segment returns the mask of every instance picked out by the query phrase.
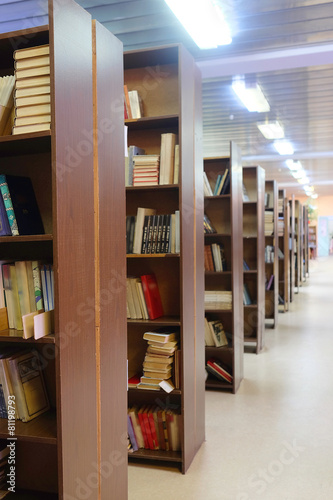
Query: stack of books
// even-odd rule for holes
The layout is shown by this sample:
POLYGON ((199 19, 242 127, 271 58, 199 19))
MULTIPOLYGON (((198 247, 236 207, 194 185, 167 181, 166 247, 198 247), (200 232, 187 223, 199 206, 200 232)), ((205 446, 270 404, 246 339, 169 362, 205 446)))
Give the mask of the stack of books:
POLYGON ((219 347, 228 346, 228 341, 224 329, 222 322, 219 320, 208 321, 205 317, 205 346, 212 346, 219 347))
POLYGON ((8 489, 8 482, 7 484, 9 470, 8 461, 10 451, 9 446, 7 446, 11 444, 7 441, 2 441, 0 447, 0 499, 2 499, 10 493, 8 489))
POLYGON ((127 277, 127 293, 126 295, 127 299, 127 319, 148 319, 152 320, 163 316, 163 308, 156 278, 154 274, 150 274, 148 275, 143 275, 139 278, 127 277))
POLYGON ((12 114, 14 102, 13 99, 13 95, 15 80, 15 76, 5 76, 0 78, 0 136, 6 135, 10 135, 12 130, 12 114))
POLYGON ((140 380, 139 389, 143 389, 160 390, 162 381, 166 381, 172 390, 174 387, 171 380, 174 358, 174 354, 177 349, 178 343, 177 338, 179 334, 172 332, 162 332, 155 331, 151 332, 144 332, 143 339, 148 341, 148 346, 143 364, 143 375, 140 380))
POLYGON ((265 263, 270 263, 268 264, 274 263, 274 247, 270 245, 267 245, 265 248, 265 263))
POLYGON ((283 217, 279 217, 278 220, 278 234, 279 236, 283 236, 284 232, 284 219, 283 217))
POLYGON ((159 184, 159 175, 160 155, 135 155, 133 158, 133 186, 151 186, 159 184))
POLYGON ((265 210, 265 236, 270 236, 273 234, 274 228, 273 215, 273 211, 267 210, 265 210))
POLYGON ((174 409, 170 409, 168 406, 161 408, 155 405, 145 405, 140 407, 134 406, 128 409, 128 434, 133 452, 139 449, 174 451, 180 451, 181 447, 180 438, 180 422, 181 416, 174 409))
POLYGON ((278 212, 279 214, 283 214, 283 206, 284 202, 283 198, 278 198, 278 212))
POLYGON ((232 291, 221 291, 215 290, 217 291, 205 291, 205 308, 208 310, 232 310, 232 291))
POLYGON ((14 52, 15 70, 15 91, 14 95, 15 113, 15 118, 13 130, 13 134, 29 133, 49 130, 51 125, 51 105, 50 82, 50 68, 49 45, 35 47, 17 50, 14 52))

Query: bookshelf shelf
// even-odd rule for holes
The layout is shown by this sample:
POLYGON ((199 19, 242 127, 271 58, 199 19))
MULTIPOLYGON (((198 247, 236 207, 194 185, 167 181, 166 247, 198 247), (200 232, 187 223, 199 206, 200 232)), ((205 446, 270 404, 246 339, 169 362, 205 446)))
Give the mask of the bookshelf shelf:
POLYGON ((257 274, 258 271, 256 270, 244 270, 243 273, 246 274, 257 274))
POLYGON ((295 233, 294 231, 295 239, 295 287, 298 294, 300 286, 302 286, 302 267, 303 245, 302 233, 303 229, 303 206, 299 200, 295 200, 295 209, 294 213, 295 221, 295 233))
MULTIPOLYGON (((146 393, 145 394, 149 393, 150 397, 153 393, 156 397, 163 397, 167 394, 166 393, 163 389, 157 390, 144 389, 136 388, 129 388, 129 392, 131 393, 132 397, 136 395, 138 395, 142 396, 142 393, 146 393)), ((174 389, 170 394, 172 394, 172 396, 181 396, 181 390, 178 389, 174 389)))
POLYGON ((10 329, 12 330, 4 330, 0 332, 0 342, 18 343, 27 344, 54 344, 55 342, 55 336, 53 335, 48 335, 37 340, 33 339, 35 338, 27 339, 22 338, 22 332, 16 331, 18 330, 14 330, 10 329))
POLYGON ((211 251, 210 245, 217 242, 222 246, 227 270, 219 272, 205 271, 205 285, 206 291, 232 291, 231 308, 226 309, 217 308, 210 305, 205 307, 205 316, 207 321, 221 321, 230 346, 217 347, 205 346, 205 362, 212 358, 223 365, 233 376, 233 383, 229 384, 209 375, 206 381, 206 389, 228 390, 236 393, 243 378, 243 322, 242 289, 243 263, 242 240, 242 212, 239 206, 239 201, 242 197, 241 172, 241 152, 235 143, 230 142, 230 156, 226 158, 204 158, 204 168, 207 180, 213 190, 219 177, 228 169, 230 177, 229 193, 221 196, 205 196, 204 203, 205 213, 218 233, 208 233, 204 235, 205 252, 211 251))
MULTIPOLYGON (((102 478, 100 472, 96 472, 99 495, 107 499, 111 490, 116 498, 124 498, 127 491, 127 445, 120 439, 126 432, 126 339, 123 334, 126 329, 125 270, 125 207, 124 170, 118 168, 124 157, 124 130, 123 109, 111 111, 110 102, 115 102, 123 91, 123 46, 107 29, 92 20, 90 14, 72 0, 62 0, 60 9, 57 0, 48 0, 48 25, 0 35, 0 75, 14 74, 13 50, 37 47, 48 43, 50 47, 51 131, 0 137, 1 173, 29 177, 32 182, 46 234, 0 238, 0 260, 35 260, 54 263, 55 334, 38 340, 24 340, 14 331, 0 332, 0 346, 21 349, 25 344, 39 353, 51 410, 26 423, 16 421, 17 448, 16 452, 17 498, 47 499, 77 496, 77 478, 87 478, 91 472, 91 462, 108 461, 112 449, 121 455, 116 477, 102 478), (83 131, 101 130, 100 123, 112 123, 112 131, 98 137, 84 137, 83 131), (101 295, 116 281, 117 291, 109 302, 101 305, 101 295), (88 309, 88 301, 92 304, 90 320, 84 317, 80 308, 88 309), (107 80, 113 85, 104 85, 107 80)), ((0 422, 0 437, 8 438, 6 419, 0 422)))
POLYGON ((128 130, 128 145, 143 149, 146 154, 160 155, 162 134, 169 133, 175 134, 179 150, 179 184, 126 188, 126 216, 136 216, 139 207, 155 209, 157 215, 174 214, 179 210, 180 228, 180 253, 152 254, 127 254, 127 276, 139 277, 145 274, 155 274, 165 316, 152 320, 127 320, 129 378, 141 372, 147 344, 143 339, 143 333, 163 327, 170 327, 179 334, 180 361, 183 372, 181 388, 168 394, 164 391, 128 390, 128 405, 168 405, 171 399, 181 413, 180 421, 181 451, 172 453, 142 449, 129 455, 130 461, 177 462, 185 474, 204 438, 204 403, 203 299, 204 283, 202 215, 202 157, 200 149, 201 101, 201 78, 191 55, 180 45, 124 52, 124 83, 129 91, 137 89, 142 99, 144 117, 137 120, 125 120, 128 130), (141 86, 151 76, 147 70, 156 68, 166 75, 155 86, 154 79, 148 89, 141 86), (156 397, 161 401, 157 404, 156 397))
POLYGON ((132 129, 145 129, 153 127, 163 128, 168 128, 177 125, 179 120, 179 116, 175 114, 175 115, 160 116, 150 117, 143 117, 139 119, 135 120, 125 120, 125 125, 132 129))
POLYGON ((256 353, 260 352, 264 345, 265 290, 265 247, 264 224, 265 201, 264 197, 265 191, 265 172, 261 167, 255 166, 243 167, 243 183, 246 191, 251 202, 243 202, 243 257, 248 267, 256 269, 255 272, 243 271, 243 284, 246 288, 252 303, 247 305, 243 304, 244 312, 244 340, 250 338, 251 342, 255 344, 256 353))
POLYGON ((296 259, 297 247, 295 229, 296 229, 295 208, 295 197, 293 194, 289 202, 289 214, 290 218, 289 231, 289 244, 288 249, 289 257, 289 294, 290 302, 293 302, 294 297, 296 280, 295 281, 296 274, 295 267, 296 263, 296 259))
POLYGON ((140 449, 137 451, 129 454, 128 456, 130 460, 138 460, 142 459, 159 462, 173 462, 182 463, 182 457, 180 452, 169 451, 149 450, 140 449))
MULTIPOLYGON (((28 422, 22 422, 19 420, 15 420, 15 437, 20 441, 32 442, 42 444, 46 444, 57 445, 57 425, 55 412, 50 411, 28 422)), ((0 419, 0 439, 8 439, 8 423, 7 419, 0 419)))

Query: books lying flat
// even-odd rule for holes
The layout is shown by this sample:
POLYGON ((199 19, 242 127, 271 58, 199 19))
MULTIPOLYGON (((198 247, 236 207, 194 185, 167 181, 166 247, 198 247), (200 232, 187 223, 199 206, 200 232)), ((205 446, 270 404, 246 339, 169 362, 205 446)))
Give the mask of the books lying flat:
POLYGON ((34 58, 44 56, 48 56, 49 54, 49 45, 40 45, 42 46, 38 46, 29 48, 20 49, 15 51, 14 54, 14 60, 17 61, 24 59, 30 58, 34 58))
POLYGON ((165 344, 176 339, 176 333, 162 332, 145 332, 142 339, 149 340, 165 344))
POLYGON ((232 291, 205 291, 205 308, 215 310, 221 309, 222 310, 232 310, 232 291))
POLYGON ((233 378, 231 374, 228 369, 224 366, 223 366, 221 362, 213 358, 207 360, 206 367, 207 371, 223 382, 227 382, 232 383, 233 378))

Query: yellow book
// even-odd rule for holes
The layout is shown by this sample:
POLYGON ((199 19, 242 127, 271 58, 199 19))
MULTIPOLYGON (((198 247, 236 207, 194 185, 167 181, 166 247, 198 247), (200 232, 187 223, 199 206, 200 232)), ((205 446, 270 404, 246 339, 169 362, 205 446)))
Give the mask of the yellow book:
POLYGON ((32 58, 42 56, 49 55, 49 45, 42 45, 40 46, 22 49, 19 49, 14 52, 14 60, 16 61, 27 58, 32 58))
POLYGON ((15 69, 18 70, 30 68, 34 68, 44 66, 50 65, 50 61, 49 54, 45 56, 35 57, 23 59, 19 60, 15 62, 15 69))
POLYGON ((24 88, 20 88, 15 90, 15 98, 17 99, 19 98, 33 96, 46 94, 50 94, 50 85, 43 85, 39 86, 35 86, 24 88))
POLYGON ((14 126, 13 129, 13 135, 17 135, 21 134, 38 132, 50 130, 50 123, 38 123, 40 124, 21 126, 14 126))
POLYGON ((47 65, 35 68, 29 68, 25 69, 15 70, 15 74, 16 80, 22 79, 24 78, 28 78, 41 76, 50 75, 50 66, 48 65, 47 65))
POLYGON ((51 105, 49 104, 40 104, 42 105, 37 105, 27 106, 16 108, 16 118, 31 116, 42 115, 51 113, 51 105))
POLYGON ((18 89, 23 89, 35 87, 45 85, 50 85, 50 76, 48 73, 47 75, 43 75, 17 80, 16 79, 15 85, 16 91, 17 93, 18 89))
POLYGON ((23 126, 40 124, 45 123, 50 123, 51 121, 51 115, 49 114, 44 114, 46 115, 41 115, 31 116, 16 118, 14 123, 15 127, 19 127, 23 126))
POLYGON ((16 107, 26 106, 43 104, 47 104, 51 102, 51 98, 50 94, 45 94, 41 95, 38 95, 19 98, 15 98, 15 103, 16 107))

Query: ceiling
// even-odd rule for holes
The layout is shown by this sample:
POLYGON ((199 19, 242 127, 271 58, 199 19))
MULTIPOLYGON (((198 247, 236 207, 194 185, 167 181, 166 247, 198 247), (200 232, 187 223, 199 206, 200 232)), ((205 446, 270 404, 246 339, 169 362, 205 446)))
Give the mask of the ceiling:
MULTIPOLYGON (((262 165, 266 170, 266 178, 276 178, 280 185, 286 187, 288 194, 299 196, 304 193, 300 186, 291 176, 283 158, 276 153, 271 141, 265 140, 257 128, 256 123, 268 119, 278 119, 284 127, 286 137, 292 142, 295 151, 294 158, 301 161, 316 192, 320 195, 333 195, 333 62, 333 2, 322 0, 218 0, 225 9, 225 14, 232 28, 233 41, 230 45, 207 51, 200 51, 177 21, 163 0, 78 0, 78 2, 122 41, 126 50, 182 42, 196 58, 203 75, 204 156, 228 156, 229 140, 234 140, 241 147, 244 165, 262 165), (250 113, 239 103, 230 86, 234 74, 249 74, 258 81, 272 109, 269 113, 250 113)), ((45 23, 45 0, 0 0, 0 32, 13 30, 45 23)))

